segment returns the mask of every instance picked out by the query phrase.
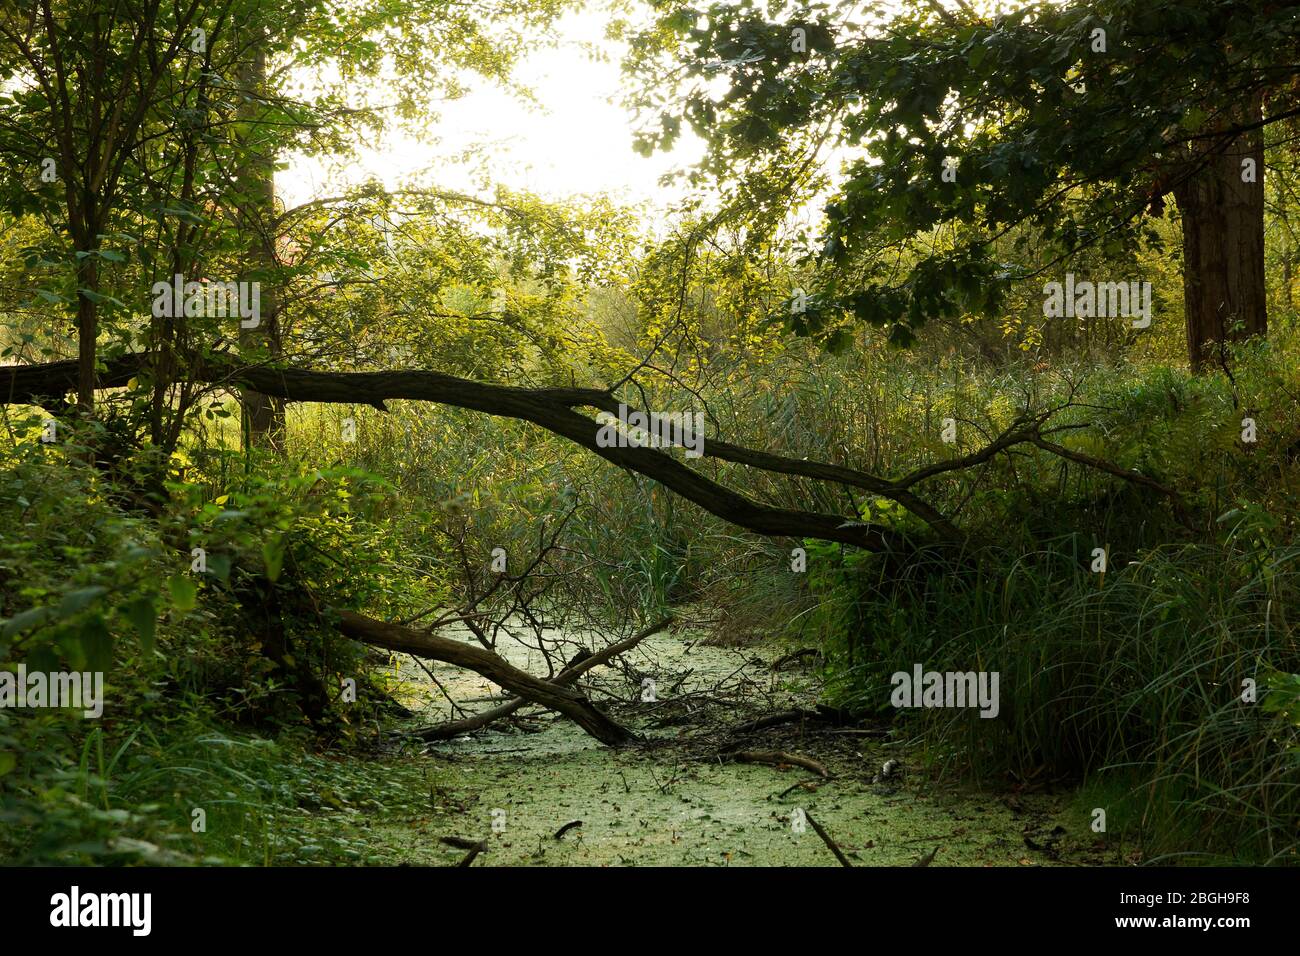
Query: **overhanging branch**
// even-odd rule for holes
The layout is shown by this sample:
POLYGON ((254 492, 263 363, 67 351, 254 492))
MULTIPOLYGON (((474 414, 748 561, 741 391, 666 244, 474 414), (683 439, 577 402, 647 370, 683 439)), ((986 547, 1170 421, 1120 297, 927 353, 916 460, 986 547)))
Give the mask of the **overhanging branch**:
MULTIPOLYGON (((329 372, 241 365, 212 360, 191 362, 184 376, 219 386, 245 386, 285 401, 366 404, 385 410, 389 400, 427 401, 530 422, 565 438, 620 467, 645 475, 722 519, 753 532, 769 536, 810 537, 881 551, 906 552, 915 549, 905 536, 892 529, 835 515, 765 506, 702 475, 666 453, 649 447, 603 447, 597 443, 598 425, 594 420, 573 410, 572 405, 595 403, 604 393, 589 389, 554 388, 532 389, 484 383, 431 371, 329 372)), ((75 383, 76 362, 61 362, 0 368, 0 394, 5 402, 35 404, 61 395, 75 383)), ((100 378, 101 388, 124 385, 148 366, 147 352, 110 360, 100 378)))
MULTIPOLYGON (((755 533, 776 537, 809 537, 899 554, 915 551, 915 544, 895 529, 836 515, 766 506, 704 476, 669 454, 651 447, 603 447, 596 441, 600 426, 574 407, 616 411, 620 402, 608 391, 586 388, 525 388, 485 383, 431 371, 331 372, 237 364, 226 360, 191 361, 183 376, 216 387, 247 387, 285 401, 366 404, 385 411, 389 400, 426 401, 529 422, 561 436, 620 467, 647 476, 718 517, 755 533)), ((1187 524, 1186 512, 1176 492, 1152 479, 1045 440, 1041 428, 1055 411, 1023 415, 983 448, 960 457, 922 467, 895 481, 834 464, 785 457, 710 438, 702 442, 702 455, 771 472, 798 476, 860 488, 893 500, 928 523, 938 538, 951 543, 965 543, 963 535, 946 517, 912 490, 927 479, 982 464, 1023 443, 1168 496, 1179 519, 1187 524)), ((77 362, 0 367, 0 404, 40 404, 60 397, 77 386, 77 362)), ((99 376, 99 387, 121 387, 152 365, 149 353, 136 353, 108 360, 99 376)))

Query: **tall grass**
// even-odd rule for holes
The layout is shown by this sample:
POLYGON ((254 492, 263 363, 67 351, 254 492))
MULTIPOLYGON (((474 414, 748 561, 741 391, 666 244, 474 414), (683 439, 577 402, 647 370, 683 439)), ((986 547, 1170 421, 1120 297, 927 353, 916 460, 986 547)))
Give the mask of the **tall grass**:
POLYGON ((921 664, 926 671, 997 671, 1000 675, 1000 712, 996 719, 982 719, 975 710, 939 708, 899 711, 899 720, 941 769, 984 780, 1013 777, 1123 780, 1127 787, 1108 811, 1109 831, 1121 830, 1154 855, 1191 851, 1206 861, 1294 862, 1300 847, 1300 727, 1277 695, 1295 694, 1282 675, 1300 672, 1300 649, 1290 617, 1300 605, 1300 547, 1251 550, 1238 540, 1215 546, 1185 545, 1157 548, 1100 574, 1092 572, 1086 557, 1063 540, 1034 553, 990 555, 975 571, 955 575, 950 568, 921 569, 904 584, 874 582, 866 572, 855 577, 857 611, 865 629, 835 641, 834 694, 850 707, 888 712, 892 674, 921 664))
MULTIPOLYGON (((888 710, 890 673, 913 669, 1000 672, 1001 712, 996 721, 952 709, 905 712, 898 718, 939 770, 979 781, 1058 778, 1079 782, 1107 812, 1108 828, 1140 844, 1149 858, 1271 862, 1294 860, 1300 816, 1300 750, 1293 710, 1275 707, 1300 669, 1293 619, 1300 604, 1296 515, 1300 513, 1300 474, 1292 450, 1300 432, 1294 335, 1283 330, 1236 356, 1233 379, 1157 366, 979 368, 957 353, 908 354, 867 346, 840 356, 819 355, 797 343, 762 361, 713 368, 706 395, 710 435, 788 455, 830 461, 890 476, 974 449, 1004 427, 1024 404, 1043 408, 1073 393, 1083 405, 1065 419, 1088 427, 1069 434, 1075 448, 1179 488, 1195 521, 1192 529, 1177 524, 1162 499, 1037 450, 927 482, 919 491, 986 546, 967 568, 926 558, 901 579, 871 555, 815 542, 769 541, 739 532, 687 503, 530 425, 414 403, 393 403, 393 411, 306 407, 293 412, 290 454, 321 464, 345 462, 385 475, 398 489, 388 506, 411 575, 439 584, 455 558, 437 527, 465 527, 484 562, 492 545, 527 554, 550 519, 572 510, 556 564, 611 617, 700 597, 717 604, 737 636, 791 635, 829 650, 829 692, 839 703, 874 711, 888 710), (1245 415, 1259 422, 1259 442, 1244 448, 1239 433, 1245 415), (1108 549, 1109 570, 1097 575, 1088 567, 1094 546, 1108 549), (790 570, 790 549, 808 548, 807 574, 790 570), (958 419, 959 444, 940 441, 941 422, 958 419), (345 416, 356 421, 356 443, 341 441, 345 416), (1259 684, 1255 703, 1241 700, 1248 679, 1259 684)), ((820 484, 705 460, 693 465, 713 478, 771 505, 848 514, 880 503, 820 484)), ((696 410, 702 397, 666 382, 647 382, 644 402, 650 410, 696 410)), ((892 517, 909 533, 925 533, 913 515, 892 517)))

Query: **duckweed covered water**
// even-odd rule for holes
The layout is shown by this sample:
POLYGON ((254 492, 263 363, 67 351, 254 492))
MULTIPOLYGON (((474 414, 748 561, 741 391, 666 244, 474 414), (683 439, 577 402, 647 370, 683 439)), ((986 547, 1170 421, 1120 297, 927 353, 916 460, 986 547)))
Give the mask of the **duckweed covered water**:
MULTIPOLYGON (((814 704, 818 687, 813 671, 773 672, 769 664, 782 650, 768 647, 733 649, 706 646, 695 634, 663 633, 648 640, 629 656, 623 673, 597 668, 586 690, 638 733, 641 743, 617 749, 600 745, 566 720, 531 708, 522 728, 506 724, 402 757, 404 763, 423 767, 429 788, 428 813, 366 818, 367 839, 387 864, 452 865, 464 858, 467 850, 442 844, 443 836, 488 842, 472 865, 762 865, 799 866, 840 865, 806 818, 815 819, 855 865, 907 866, 939 847, 934 865, 1054 865, 1061 848, 1089 844, 1088 835, 1061 828, 1068 794, 1005 794, 959 790, 922 772, 903 747, 870 730, 795 723, 770 728, 745 738, 745 748, 783 751, 813 757, 833 774, 825 781, 803 767, 737 763, 721 754, 731 726, 755 715, 814 704), (654 702, 639 700, 637 677, 651 673, 659 691, 654 702), (886 759, 904 768, 890 779, 873 782, 886 759)), ((408 703, 422 705, 414 726, 446 719, 452 713, 445 699, 412 661, 395 664, 408 683, 408 703)), ((473 673, 437 663, 429 669, 451 696, 487 708, 500 690, 473 673)), ((498 650, 518 666, 539 670, 538 651, 518 644, 498 650)))

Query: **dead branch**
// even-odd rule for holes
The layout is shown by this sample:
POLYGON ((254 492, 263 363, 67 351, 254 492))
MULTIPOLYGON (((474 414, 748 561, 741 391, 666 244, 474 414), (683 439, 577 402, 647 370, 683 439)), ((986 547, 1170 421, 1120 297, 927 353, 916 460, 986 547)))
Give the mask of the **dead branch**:
POLYGON ((554 835, 555 840, 561 840, 566 833, 575 828, 583 826, 583 820, 574 820, 566 823, 558 829, 554 835))
POLYGON ((434 634, 384 622, 348 610, 335 610, 341 632, 346 636, 363 643, 448 663, 471 670, 525 699, 564 714, 601 742, 611 745, 620 745, 632 739, 633 735, 599 710, 584 696, 568 688, 536 677, 515 667, 491 651, 434 634))
POLYGON ((829 778, 831 774, 823 765, 809 758, 780 751, 739 751, 733 754, 729 755, 731 759, 746 763, 760 763, 779 766, 784 765, 791 765, 803 767, 825 778, 829 778))
POLYGON ((728 731, 733 735, 746 734, 770 727, 805 720, 823 720, 822 716, 814 711, 795 709, 772 714, 736 725, 728 731))
POLYGON ((785 789, 778 795, 778 799, 782 799, 798 788, 810 792, 815 792, 821 784, 821 781, 807 780, 802 780, 795 783, 785 789))
MULTIPOLYGON (((591 655, 561 672, 550 683, 559 686, 569 685, 588 670, 606 663, 636 646, 640 642, 667 627, 673 619, 671 615, 627 638, 591 655)), ((415 731, 416 735, 426 741, 445 740, 478 729, 512 714, 530 701, 521 696, 474 716, 415 731)))
POLYGON ((842 866, 852 868, 853 864, 846 857, 837 844, 830 836, 822 826, 816 822, 812 816, 805 811, 805 817, 814 830, 831 851, 842 866))
POLYGON ((452 835, 447 835, 439 838, 439 842, 451 847, 459 849, 471 849, 480 845, 484 841, 452 835))
POLYGON ((468 867, 472 864, 476 857, 488 849, 488 842, 484 840, 472 847, 466 855, 457 865, 457 867, 468 867))
POLYGON ((913 867, 927 867, 933 862, 941 848, 940 846, 936 846, 930 853, 924 855, 910 865, 913 867))
POLYGON ((772 671, 778 671, 788 664, 810 657, 818 657, 822 656, 822 652, 816 648, 806 647, 787 654, 779 658, 771 664, 772 671))
POLYGON ((1069 449, 1038 436, 1033 439, 1033 444, 1057 456, 1112 475, 1128 482, 1151 489, 1168 498, 1174 515, 1184 526, 1192 527, 1192 523, 1181 496, 1176 490, 1142 474, 1124 469, 1112 463, 1099 458, 1069 449))

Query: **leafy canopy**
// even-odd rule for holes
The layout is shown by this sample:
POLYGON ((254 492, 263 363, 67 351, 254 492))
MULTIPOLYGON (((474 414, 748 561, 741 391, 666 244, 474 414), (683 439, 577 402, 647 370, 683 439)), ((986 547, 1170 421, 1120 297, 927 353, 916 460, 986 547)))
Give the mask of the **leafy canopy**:
POLYGON ((740 178, 797 139, 846 157, 841 189, 825 204, 826 230, 814 257, 825 267, 823 284, 807 311, 792 316, 796 332, 817 332, 845 315, 888 328, 892 339, 905 344, 926 318, 995 310, 1008 284, 1091 245, 1116 254, 1142 237, 1144 216, 1162 209, 1159 198, 1198 170, 1197 157, 1208 143, 1300 113, 1295 106, 1300 24, 1292 5, 1207 0, 1105 0, 1093 3, 1029 3, 998 15, 981 15, 966 4, 908 2, 899 12, 862 15, 860 4, 741 0, 699 6, 663 0, 655 26, 639 35, 631 68, 639 78, 644 147, 668 147, 686 124, 709 143, 708 171, 719 180, 740 178), (993 241, 1011 232, 1018 241, 1013 262, 997 258, 993 241), (1264 109, 1265 121, 1249 121, 1254 107, 1264 109))

